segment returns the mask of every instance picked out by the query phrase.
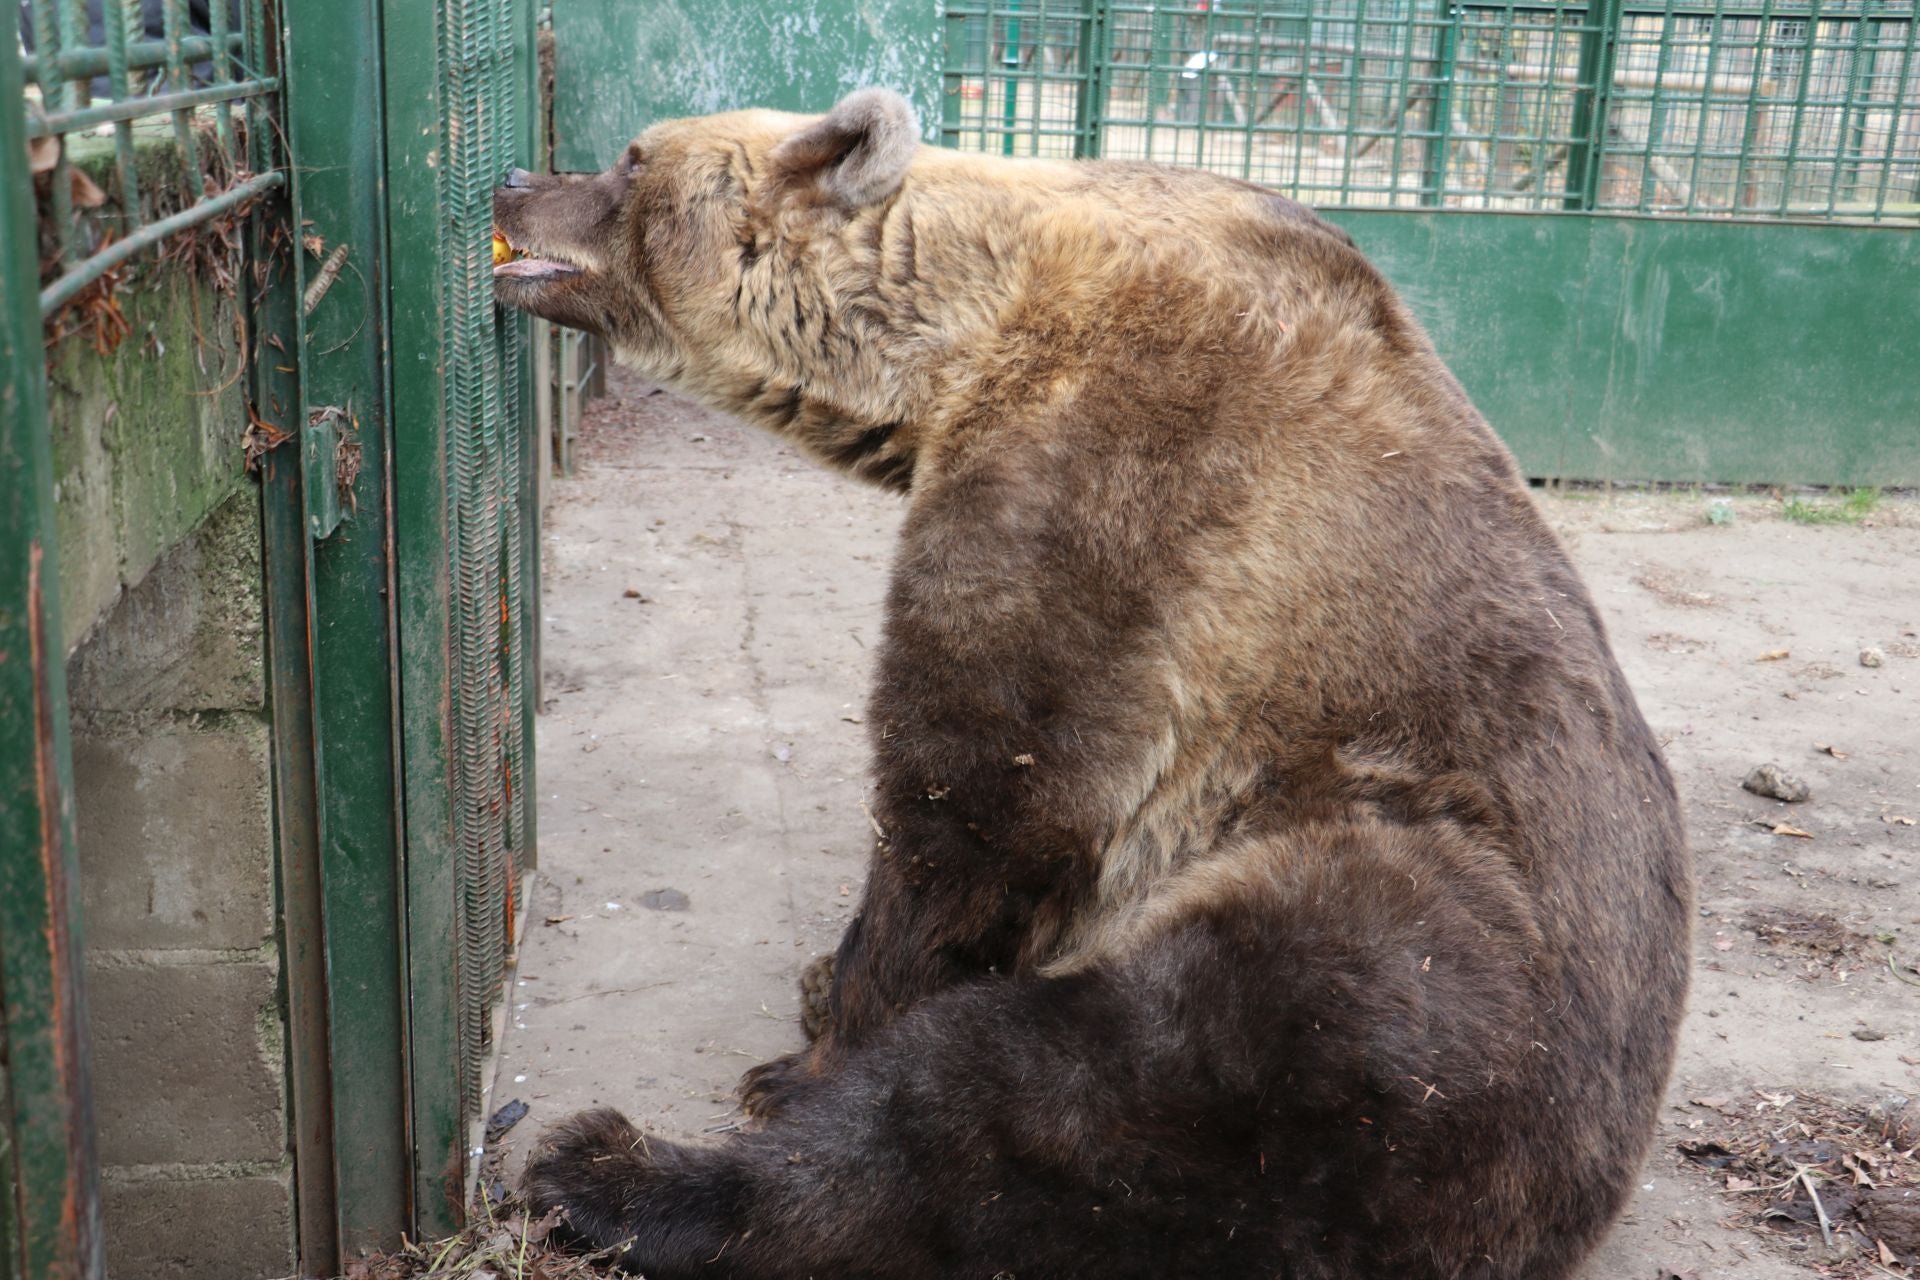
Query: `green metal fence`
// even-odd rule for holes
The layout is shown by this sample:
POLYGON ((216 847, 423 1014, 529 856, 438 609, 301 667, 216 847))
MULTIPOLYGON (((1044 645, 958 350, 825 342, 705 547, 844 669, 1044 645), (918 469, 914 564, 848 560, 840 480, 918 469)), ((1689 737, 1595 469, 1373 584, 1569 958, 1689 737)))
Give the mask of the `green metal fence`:
POLYGON ((52 243, 40 307, 49 315, 137 253, 156 247, 169 237, 236 210, 286 182, 274 161, 268 101, 280 85, 267 68, 264 0, 248 0, 244 7, 219 0, 208 7, 209 33, 190 36, 188 0, 164 0, 164 39, 149 38, 140 0, 103 0, 100 43, 90 43, 82 26, 86 8, 54 0, 30 0, 35 52, 22 60, 29 141, 50 141, 52 218, 41 230, 52 243), (101 131, 111 132, 117 187, 109 216, 94 218, 75 208, 75 191, 87 191, 73 174, 73 150, 101 131), (143 192, 135 148, 140 137, 159 131, 171 135, 177 156, 169 192, 143 192), (94 81, 104 75, 109 85, 105 100, 94 101, 94 81))
POLYGON ((535 0, 213 0, 195 31, 188 0, 164 0, 164 32, 148 33, 141 0, 106 0, 95 40, 80 0, 31 0, 31 52, 0 48, 0 285, 0 1034, 0 1280, 97 1280, 101 1267, 74 854, 44 349, 76 315, 113 312, 117 291, 141 287, 140 257, 218 219, 224 236, 244 231, 249 403, 262 487, 275 818, 293 1169, 302 1274, 331 1274, 356 1250, 454 1226, 463 1218, 494 1024, 533 843, 531 727, 539 561, 528 322, 491 301, 491 190, 510 166, 540 164, 535 0), (32 148, 40 196, 13 162, 32 148))
POLYGON ((1099 156, 1195 165, 1280 187, 1317 206, 1620 210, 1654 214, 1880 220, 1920 218, 1920 71, 1912 0, 1597 0, 1591 5, 1430 0, 1234 0, 1172 4, 1111 0, 957 0, 949 5, 943 138, 949 145, 1019 154, 1099 156))
POLYGON ((104 0, 96 36, 82 6, 55 0, 33 0, 24 8, 34 52, 22 57, 12 35, 0 56, 0 148, 8 180, 0 208, 0 276, 5 282, 0 403, 0 588, 0 1065, 0 1277, 93 1279, 103 1268, 92 1123, 64 673, 42 327, 71 307, 112 306, 112 286, 138 256, 219 218, 239 226, 249 207, 286 184, 270 124, 276 91, 264 0, 211 5, 207 31, 190 33, 187 0, 165 0, 161 33, 148 32, 139 0, 104 0), (80 167, 87 150, 110 151, 112 178, 104 189, 80 167), (46 194, 41 210, 20 166, 25 162, 46 194), (140 162, 143 148, 167 157, 162 165, 140 162))
POLYGON ((1920 483, 1920 385, 1908 372, 1920 332, 1911 281, 1920 260, 1920 80, 1913 0, 1515 0, 953 0, 947 6, 941 139, 949 146, 1013 156, 1070 156, 1189 164, 1264 184, 1316 206, 1349 231, 1403 293, 1475 400, 1533 476, 1586 479, 1900 485, 1920 483))

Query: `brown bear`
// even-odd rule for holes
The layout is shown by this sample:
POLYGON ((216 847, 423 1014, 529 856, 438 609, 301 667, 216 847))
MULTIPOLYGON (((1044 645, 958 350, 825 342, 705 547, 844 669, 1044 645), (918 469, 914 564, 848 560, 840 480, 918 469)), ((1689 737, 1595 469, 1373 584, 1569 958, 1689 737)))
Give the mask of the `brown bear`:
POLYGON ((1384 279, 1345 235, 1297 204, 1238 180, 1147 165, 1011 160, 925 147, 903 99, 868 89, 817 118, 753 111, 654 125, 603 175, 513 178, 495 196, 499 231, 523 256, 495 269, 500 302, 600 334, 644 372, 792 440, 828 464, 906 495, 870 714, 879 828, 860 912, 839 949, 824 1028, 807 1052, 750 1073, 751 1130, 709 1147, 648 1138, 611 1110, 572 1116, 547 1134, 524 1175, 530 1201, 652 1280, 1055 1277, 1337 1280, 1551 1280, 1570 1276, 1621 1207, 1655 1118, 1686 990, 1692 888, 1675 791, 1587 594, 1504 449, 1384 279))

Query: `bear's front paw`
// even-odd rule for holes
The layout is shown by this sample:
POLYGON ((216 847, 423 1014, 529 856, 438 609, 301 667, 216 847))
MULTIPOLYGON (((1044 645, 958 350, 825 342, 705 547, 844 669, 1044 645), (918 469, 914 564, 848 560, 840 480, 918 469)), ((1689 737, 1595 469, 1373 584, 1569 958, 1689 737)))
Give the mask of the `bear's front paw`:
POLYGON ((658 1176, 649 1141, 617 1111, 603 1108, 576 1113, 548 1130, 531 1153, 522 1177, 522 1191, 534 1217, 561 1210, 561 1224, 556 1230, 563 1240, 596 1249, 626 1248, 633 1239, 633 1225, 626 1217, 658 1176))
POLYGON ((815 958, 802 972, 800 982, 802 1028, 810 1044, 818 1040, 832 1023, 831 992, 836 963, 836 953, 830 952, 815 958))
POLYGON ((801 1052, 780 1057, 750 1069, 742 1076, 736 1091, 743 1110, 755 1120, 766 1120, 781 1112, 798 1092, 818 1078, 813 1052, 801 1052))

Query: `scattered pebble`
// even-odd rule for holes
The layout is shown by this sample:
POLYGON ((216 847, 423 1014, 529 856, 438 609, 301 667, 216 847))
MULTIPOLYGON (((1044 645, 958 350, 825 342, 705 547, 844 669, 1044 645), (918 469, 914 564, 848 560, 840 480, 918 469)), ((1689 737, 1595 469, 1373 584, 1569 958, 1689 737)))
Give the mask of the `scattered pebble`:
POLYGON ((1858 1041, 1869 1042, 1883 1041, 1887 1038, 1886 1033, 1877 1029, 1866 1027, 1859 1027, 1852 1031, 1852 1037, 1858 1041))
POLYGON ((684 911, 690 908, 690 900, 687 894, 674 888, 665 888, 646 892, 640 896, 640 904, 643 908, 659 911, 684 911))
POLYGON ((1862 649, 1859 654, 1858 659, 1860 666, 1868 668, 1878 668, 1883 665, 1885 658, 1884 652, 1880 648, 1871 646, 1862 649))
POLYGON ((1758 766, 1746 777, 1742 784, 1743 788, 1752 793, 1791 803, 1803 802, 1811 797, 1811 789, 1805 782, 1786 773, 1779 765, 1770 763, 1758 766))

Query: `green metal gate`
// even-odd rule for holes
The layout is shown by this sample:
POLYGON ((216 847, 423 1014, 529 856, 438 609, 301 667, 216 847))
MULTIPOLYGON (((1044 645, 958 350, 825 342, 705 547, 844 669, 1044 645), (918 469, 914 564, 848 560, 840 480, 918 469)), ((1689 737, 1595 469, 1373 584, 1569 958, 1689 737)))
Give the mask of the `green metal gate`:
POLYGON ((1187 0, 955 0, 947 5, 941 139, 950 146, 1007 154, 1143 159, 1202 167, 1282 189, 1344 225, 1404 292, 1471 393, 1534 475, 1639 480, 1894 484, 1920 483, 1920 387, 1909 373, 1920 325, 1911 290, 1920 262, 1920 71, 1913 0, 1595 0, 1591 5, 1525 0, 1187 0))
POLYGON ((81 4, 33 0, 35 54, 0 48, 0 152, 4 165, 0 421, 0 1278, 98 1277, 101 1265, 80 955, 63 665, 44 376, 42 321, 150 250, 216 217, 246 217, 250 409, 260 450, 281 953, 298 1229, 303 1273, 333 1273, 353 1251, 455 1226, 463 1218, 503 972, 514 944, 520 886, 534 856, 532 718, 538 587, 536 468, 529 324, 491 302, 490 193, 509 166, 543 164, 533 0, 241 0, 208 8, 209 32, 192 33, 187 0, 165 0, 166 38, 147 39, 139 0, 106 0, 103 40, 89 43, 81 4), (104 126, 115 146, 114 188, 101 210, 75 209, 67 180, 72 139, 104 126), (171 131, 179 205, 145 216, 135 132, 171 131), (52 204, 42 217, 14 167, 33 138, 54 146, 52 204))

